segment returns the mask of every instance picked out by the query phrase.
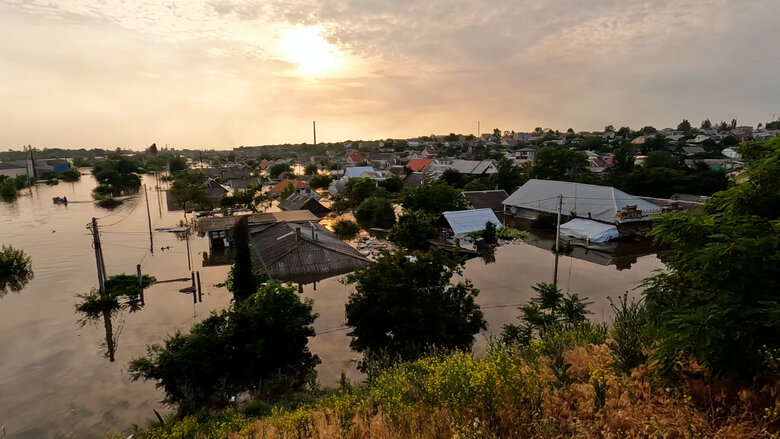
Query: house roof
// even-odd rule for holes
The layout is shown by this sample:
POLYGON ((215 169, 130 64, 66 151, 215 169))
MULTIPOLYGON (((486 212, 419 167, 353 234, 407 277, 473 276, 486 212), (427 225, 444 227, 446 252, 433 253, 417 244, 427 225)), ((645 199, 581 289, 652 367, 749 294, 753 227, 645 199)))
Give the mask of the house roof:
POLYGON ((364 160, 364 156, 361 154, 357 153, 353 153, 348 155, 349 159, 353 161, 354 162, 359 162, 364 160))
POLYGON ((293 211, 304 210, 311 211, 314 213, 326 213, 331 210, 324 206, 312 197, 298 193, 294 193, 280 203, 278 207, 284 211, 293 211))
POLYGON ((434 159, 415 158, 417 159, 412 159, 405 165, 413 171, 424 171, 430 166, 434 159))
POLYGON ((412 172, 406 176, 403 180, 404 185, 412 187, 419 187, 426 176, 420 172, 412 172))
POLYGON ((265 159, 264 159, 259 163, 258 167, 263 170, 270 166, 274 163, 273 161, 269 161, 265 159))
POLYGON ((687 154, 700 154, 707 153, 707 152, 703 147, 697 146, 686 146, 681 149, 687 154))
POLYGON ((503 190, 485 190, 483 191, 465 191, 461 193, 475 209, 479 209, 488 208, 494 211, 502 211, 503 207, 502 203, 508 196, 507 192, 503 190))
MULTIPOLYGON (((248 220, 250 228, 254 226, 259 226, 277 223, 278 222, 288 222, 295 223, 313 221, 318 221, 318 219, 313 213, 308 210, 293 210, 289 211, 262 213, 250 214, 248 220)), ((218 217, 206 217, 197 219, 197 229, 199 233, 205 233, 211 231, 230 230, 243 215, 234 215, 236 216, 218 217)))
POLYGON ((342 241, 335 235, 317 223, 311 222, 302 224, 284 223, 275 224, 260 230, 250 230, 250 239, 252 247, 252 265, 257 270, 267 270, 274 279, 304 283, 315 282, 330 277, 350 272, 370 262, 355 249, 342 241))
POLYGON ((493 211, 487 207, 483 209, 476 209, 457 211, 451 211, 443 212, 443 215, 449 224, 456 236, 461 236, 471 232, 484 229, 487 222, 493 223, 498 227, 502 226, 500 222, 493 211))
POLYGON ((370 166, 357 166, 353 167, 345 167, 345 177, 350 178, 356 178, 360 177, 363 173, 368 172, 374 172, 374 168, 370 166))
POLYGON ((284 179, 272 187, 268 192, 275 193, 280 193, 286 188, 289 183, 293 183, 296 190, 309 188, 309 186, 307 182, 300 180, 284 179))
POLYGON ((456 170, 462 174, 466 174, 479 175, 484 174, 490 167, 496 163, 492 160, 484 160, 480 161, 474 160, 454 160, 452 164, 452 169, 456 170))
POLYGON ((612 187, 550 180, 543 180, 531 179, 503 201, 504 206, 528 209, 548 213, 558 213, 558 195, 563 195, 562 213, 576 212, 578 217, 587 218, 589 213, 593 220, 609 223, 636 221, 638 219, 618 219, 616 213, 627 206, 635 206, 644 216, 638 220, 646 220, 649 215, 661 212, 661 208, 654 204, 631 195, 612 187))

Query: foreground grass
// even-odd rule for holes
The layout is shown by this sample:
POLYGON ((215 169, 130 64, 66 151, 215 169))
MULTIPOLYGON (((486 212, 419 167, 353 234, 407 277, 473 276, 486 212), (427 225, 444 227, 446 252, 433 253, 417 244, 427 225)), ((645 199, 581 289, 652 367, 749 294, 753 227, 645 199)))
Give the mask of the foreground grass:
POLYGON ((354 387, 344 382, 340 388, 307 394, 297 401, 289 400, 274 406, 254 401, 240 411, 228 410, 185 417, 177 421, 136 433, 134 438, 463 438, 535 437, 552 438, 582 437, 586 438, 703 437, 734 438, 755 437, 776 438, 780 413, 780 386, 776 376, 758 377, 751 383, 703 379, 694 365, 686 366, 687 377, 670 387, 651 385, 651 372, 647 365, 636 367, 628 374, 619 374, 612 366, 612 356, 602 332, 575 330, 556 335, 524 347, 495 345, 480 359, 468 353, 434 354, 413 362, 402 363, 379 373, 371 382, 354 387))

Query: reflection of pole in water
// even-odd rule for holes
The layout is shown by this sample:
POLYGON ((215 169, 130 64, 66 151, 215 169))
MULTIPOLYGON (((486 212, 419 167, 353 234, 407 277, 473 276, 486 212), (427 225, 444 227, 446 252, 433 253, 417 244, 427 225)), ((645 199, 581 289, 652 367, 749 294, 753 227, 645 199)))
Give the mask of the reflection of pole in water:
POLYGON ((189 236, 189 228, 186 233, 186 244, 187 252, 188 266, 188 270, 192 272, 191 259, 190 249, 189 236))
POLYGON ((107 310, 103 310, 104 323, 106 334, 106 343, 107 351, 106 355, 109 359, 110 363, 115 361, 115 344, 113 332, 113 328, 111 318, 110 311, 107 310))
POLYGON ((558 274, 559 258, 559 252, 555 250, 555 257, 554 272, 553 285, 557 287, 558 274))
POLYGON ((148 197, 148 193, 146 185, 144 184, 143 186, 144 190, 147 212, 148 224, 150 240, 150 251, 153 255, 154 249, 153 238, 150 211, 148 197))

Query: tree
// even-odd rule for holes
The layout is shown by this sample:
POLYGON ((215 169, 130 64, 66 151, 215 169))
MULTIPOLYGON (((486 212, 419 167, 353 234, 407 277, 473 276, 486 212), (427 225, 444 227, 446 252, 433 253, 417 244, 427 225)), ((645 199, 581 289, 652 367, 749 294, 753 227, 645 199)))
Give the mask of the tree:
POLYGON ((210 403, 225 404, 230 397, 247 390, 266 392, 300 388, 314 372, 314 366, 320 361, 316 355, 312 355, 307 346, 308 338, 315 334, 312 324, 316 317, 311 300, 301 301, 294 287, 273 281, 242 302, 225 311, 215 312, 203 321, 193 326, 188 334, 179 332, 165 340, 164 344, 147 347, 147 356, 131 360, 129 368, 132 379, 155 380, 157 386, 164 389, 167 402, 180 404, 180 411, 190 413, 210 403))
POLYGON ((268 169, 269 176, 273 179, 277 179, 283 173, 288 173, 288 174, 292 172, 292 167, 287 163, 276 163, 271 166, 268 169))
POLYGON ((378 195, 377 181, 371 178, 351 178, 345 183, 345 188, 342 194, 347 201, 350 207, 358 207, 365 199, 378 195))
POLYGON ((317 165, 312 163, 306 166, 304 171, 305 175, 316 175, 319 169, 317 165))
POLYGON ((347 220, 341 220, 332 225, 335 233, 343 240, 349 240, 354 238, 360 232, 360 228, 358 224, 353 221, 347 220))
POLYGON ((610 124, 611 125, 606 125, 604 128, 604 132, 610 132, 615 131, 615 130, 614 126, 610 124))
POLYGON ((0 298, 9 291, 20 291, 34 276, 32 268, 31 258, 22 250, 9 246, 2 245, 0 248, 0 298))
POLYGON ((777 275, 780 271, 780 190, 775 182, 780 181, 780 140, 769 145, 772 151, 767 158, 752 162, 733 187, 715 194, 705 205, 704 212, 683 212, 664 215, 657 219, 652 234, 656 241, 672 248, 666 259, 667 271, 645 280, 645 299, 649 314, 658 328, 660 341, 656 356, 670 371, 679 358, 694 358, 707 366, 714 375, 747 378, 768 367, 761 352, 780 348, 780 302, 777 297, 780 281, 777 275))
POLYGON ((279 194, 279 198, 280 200, 284 200, 297 191, 294 183, 290 181, 287 184, 279 194))
POLYGON ((701 129, 707 129, 707 130, 712 128, 712 124, 710 120, 708 118, 701 122, 701 129))
POLYGON ((519 308, 521 314, 518 318, 523 322, 521 326, 511 325, 503 325, 504 340, 515 338, 508 335, 525 334, 525 340, 518 340, 527 343, 534 334, 543 337, 546 332, 562 329, 570 329, 587 322, 587 315, 592 313, 587 309, 591 302, 577 294, 564 294, 556 285, 548 283, 540 283, 530 287, 536 292, 536 296, 531 299, 527 304, 519 308))
POLYGON ((185 208, 195 206, 202 208, 211 208, 212 203, 209 199, 204 185, 207 180, 206 176, 200 172, 188 170, 176 175, 170 189, 172 197, 185 208))
POLYGON ((429 247, 429 239, 436 238, 438 230, 435 224, 438 218, 437 214, 431 214, 421 210, 407 210, 399 217, 397 225, 393 226, 388 236, 388 240, 395 243, 400 246, 409 250, 427 250, 429 247))
POLYGON ((392 253, 384 252, 377 259, 375 263, 365 266, 346 276, 345 283, 354 286, 355 290, 348 298, 346 306, 346 325, 351 328, 351 349, 364 354, 366 361, 375 356, 386 355, 394 359, 410 360, 415 358, 429 348, 435 347, 447 350, 472 348, 474 334, 487 328, 483 315, 475 300, 479 292, 469 281, 451 284, 451 278, 462 273, 463 263, 450 260, 440 252, 424 253, 415 253, 414 257, 403 251, 392 253))
POLYGON ((614 149, 614 162, 616 170, 625 172, 629 172, 634 168, 635 148, 629 143, 614 149))
POLYGON ((489 179, 490 185, 492 187, 505 190, 509 193, 511 193, 518 187, 525 183, 527 180, 520 167, 514 164, 512 160, 502 157, 497 163, 497 172, 491 175, 489 179))
POLYGON ((588 165, 587 156, 581 152, 553 146, 546 146, 541 148, 536 152, 531 172, 534 178, 540 179, 557 180, 572 180, 578 174, 587 172, 588 165))
POLYGON ((312 176, 310 183, 311 188, 320 188, 324 189, 328 188, 333 179, 332 175, 320 174, 312 176))
POLYGON ((677 130, 682 132, 686 134, 690 133, 692 129, 692 127, 690 123, 687 119, 683 119, 681 123, 677 125, 677 130))
POLYGON ((233 238, 235 250, 235 256, 233 265, 231 269, 232 283, 231 282, 233 296, 236 302, 241 302, 256 292, 259 285, 258 279, 253 270, 250 246, 248 216, 244 215, 238 220, 233 228, 233 238))
POLYGON ((361 203, 355 211, 355 218, 362 224, 365 229, 375 228, 390 229, 396 222, 396 220, 393 206, 387 198, 374 196, 366 199, 361 203))
POLYGON ((501 133, 500 129, 496 128, 495 128, 491 137, 491 140, 495 143, 499 145, 501 144, 501 133))
POLYGON ((392 175, 392 176, 384 180, 379 182, 379 186, 391 193, 400 193, 404 186, 402 179, 396 175, 392 175))
POLYGON ((652 151, 647 154, 647 155, 643 164, 644 168, 664 167, 669 168, 679 168, 679 158, 676 156, 666 151, 652 151))
POLYGON ((411 210, 421 210, 438 216, 445 211, 461 210, 467 208, 467 201, 465 197, 461 196, 459 191, 441 180, 426 180, 417 188, 408 187, 404 188, 400 197, 400 202, 404 209, 411 210))
POLYGON ((466 184, 466 180, 465 176, 456 169, 448 168, 442 174, 441 179, 451 186, 457 189, 463 189, 466 184))

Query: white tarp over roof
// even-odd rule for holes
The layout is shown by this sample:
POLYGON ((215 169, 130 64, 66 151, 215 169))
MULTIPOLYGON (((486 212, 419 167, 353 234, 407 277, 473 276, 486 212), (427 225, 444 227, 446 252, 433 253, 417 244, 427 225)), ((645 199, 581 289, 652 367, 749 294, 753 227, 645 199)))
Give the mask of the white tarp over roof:
MULTIPOLYGON (((578 217, 587 218, 589 213, 591 219, 598 221, 612 224, 616 223, 616 213, 626 206, 633 206, 642 211, 643 216, 642 220, 646 220, 647 216, 661 212, 661 207, 631 195, 612 187, 551 180, 543 180, 531 179, 502 202, 509 208, 513 207, 529 209, 549 213, 557 213, 558 203, 557 195, 563 195, 562 213, 566 215, 576 211, 578 217)), ((620 222, 631 222, 625 219, 620 222)))
POLYGON ((596 243, 606 242, 619 237, 619 233, 616 226, 602 223, 595 221, 580 218, 576 218, 560 226, 560 233, 563 235, 596 243))
POLYGON ((456 237, 461 237, 468 233, 484 229, 487 222, 493 223, 498 227, 502 226, 500 222, 493 211, 488 208, 476 209, 457 211, 447 211, 442 214, 448 222, 456 237))

